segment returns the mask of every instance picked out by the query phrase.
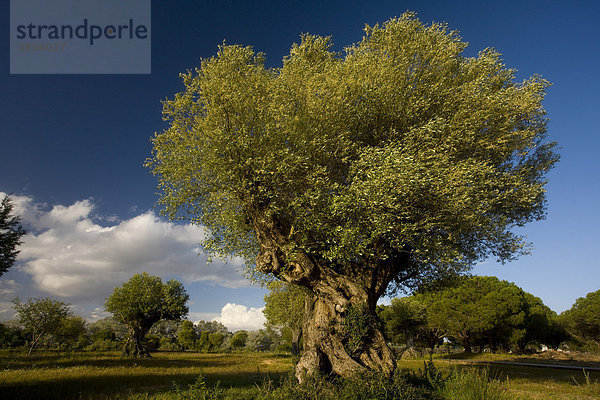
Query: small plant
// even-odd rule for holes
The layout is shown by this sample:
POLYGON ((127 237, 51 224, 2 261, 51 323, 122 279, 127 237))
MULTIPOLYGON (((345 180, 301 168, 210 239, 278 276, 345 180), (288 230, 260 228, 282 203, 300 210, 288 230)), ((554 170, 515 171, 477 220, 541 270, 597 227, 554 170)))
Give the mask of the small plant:
POLYGON ((505 384, 498 379, 491 378, 487 369, 480 370, 475 368, 461 370, 454 370, 447 379, 442 387, 436 391, 445 399, 452 400, 511 400, 515 398, 508 394, 505 384))
POLYGON ((219 400, 224 399, 225 391, 219 387, 219 382, 217 382, 216 387, 211 388, 206 385, 204 374, 200 373, 195 382, 186 388, 183 387, 174 382, 174 389, 177 399, 186 400, 219 400))
POLYGON ((345 349, 352 357, 356 357, 363 350, 363 346, 367 344, 373 328, 376 324, 375 318, 370 313, 366 304, 348 305, 345 314, 345 318, 342 327, 345 338, 344 345, 345 349))

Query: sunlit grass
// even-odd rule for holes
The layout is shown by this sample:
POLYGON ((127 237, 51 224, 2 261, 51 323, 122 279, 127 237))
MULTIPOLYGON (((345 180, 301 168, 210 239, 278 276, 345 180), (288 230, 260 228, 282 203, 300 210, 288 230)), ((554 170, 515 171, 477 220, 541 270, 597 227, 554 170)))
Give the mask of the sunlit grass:
POLYGON ((151 359, 131 359, 121 358, 119 353, 87 354, 83 353, 70 355, 40 354, 30 358, 20 355, 0 353, 0 392, 5 394, 8 398, 104 398, 108 395, 117 397, 136 392, 167 392, 171 390, 173 383, 186 384, 192 383, 201 372, 205 375, 207 384, 213 385, 220 380, 222 387, 241 387, 252 386, 268 377, 277 380, 285 373, 291 369, 291 358, 272 354, 209 354, 187 353, 155 353, 151 359))
MULTIPOLYGON (((121 357, 120 353, 38 353, 28 358, 24 354, 0 351, 0 398, 5 399, 174 399, 173 382, 183 386, 193 383, 201 372, 204 376, 207 385, 211 387, 220 381, 220 387, 226 389, 229 397, 241 400, 254 397, 261 383, 269 377, 276 385, 283 376, 292 370, 292 358, 286 355, 250 353, 216 354, 184 353, 155 353, 152 358, 134 360, 121 357)), ((472 368, 489 371, 489 376, 502 382, 510 398, 529 399, 585 400, 600 399, 600 372, 592 371, 585 376, 581 371, 490 364, 475 366, 471 362, 506 360, 506 357, 486 354, 455 359, 435 358, 435 365, 446 376, 454 369, 467 371, 472 368)), ((398 367, 405 370, 415 371, 423 368, 424 359, 399 360, 398 367)), ((511 356, 507 358, 516 361, 527 358, 511 356)))

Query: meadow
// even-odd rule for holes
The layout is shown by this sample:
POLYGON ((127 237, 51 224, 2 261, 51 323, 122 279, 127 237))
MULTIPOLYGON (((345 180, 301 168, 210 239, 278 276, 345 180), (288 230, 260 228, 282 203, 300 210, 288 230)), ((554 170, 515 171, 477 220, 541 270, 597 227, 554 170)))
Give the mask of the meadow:
MULTIPOLYGON (((294 367, 292 357, 284 354, 266 353, 240 353, 218 354, 171 352, 155 352, 152 358, 138 359, 122 358, 119 352, 91 353, 63 353, 39 352, 30 357, 20 352, 0 351, 0 399, 158 399, 207 398, 185 390, 202 374, 207 388, 218 387, 228 398, 245 399, 257 398, 265 386, 279 385, 294 367)), ((436 367, 444 376, 453 371, 467 371, 475 369, 494 379, 508 398, 521 399, 540 399, 577 400, 600 399, 600 371, 589 371, 531 367, 519 365, 485 364, 498 361, 564 363, 570 360, 546 360, 531 356, 525 357, 486 354, 473 356, 438 356, 433 360, 436 367)), ((416 372, 424 367, 424 359, 399 360, 398 365, 402 370, 416 372)), ((584 360, 589 367, 600 367, 600 362, 596 360, 584 360)))

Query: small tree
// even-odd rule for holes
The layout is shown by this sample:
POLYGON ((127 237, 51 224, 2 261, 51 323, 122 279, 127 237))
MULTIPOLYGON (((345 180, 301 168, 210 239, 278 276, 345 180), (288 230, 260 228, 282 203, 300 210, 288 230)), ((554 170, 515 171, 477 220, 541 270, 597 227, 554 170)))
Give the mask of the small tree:
POLYGON ((212 351, 216 351, 220 350, 223 344, 225 337, 224 333, 218 332, 214 332, 216 333, 210 333, 208 337, 211 352, 212 351))
POLYGON ((205 352, 209 351, 210 347, 210 343, 209 339, 210 333, 209 331, 202 331, 199 336, 197 342, 196 340, 195 348, 196 350, 201 352, 205 352))
POLYGON ((231 339, 230 343, 232 348, 235 349, 240 349, 245 348, 248 337, 248 332, 244 330, 243 330, 236 332, 231 339))
POLYGON ((16 248, 21 244, 21 237, 26 233, 21 224, 20 217, 12 214, 13 206, 8 196, 5 196, 0 203, 0 276, 2 276, 14 263, 19 252, 16 248))
POLYGON ((302 329, 304 321, 305 300, 311 296, 307 290, 297 285, 289 284, 279 281, 269 283, 270 293, 264 297, 265 307, 263 312, 267 320, 267 323, 281 329, 282 331, 289 330, 291 335, 291 353, 297 356, 300 352, 300 342, 302 335, 302 329))
POLYGON ((81 349, 89 344, 89 337, 85 320, 79 316, 68 316, 61 321, 60 325, 53 336, 56 343, 60 348, 68 350, 81 349))
POLYGON ((106 310, 112 313, 116 320, 126 325, 129 333, 124 349, 124 353, 133 357, 144 356, 150 356, 149 351, 144 347, 142 342, 146 334, 155 323, 163 319, 168 320, 179 319, 189 313, 186 304, 189 298, 182 284, 172 279, 164 285, 160 277, 152 276, 145 272, 141 274, 136 274, 121 286, 117 287, 105 303, 106 310))
POLYGON ((48 298, 41 298, 29 299, 24 304, 17 298, 12 301, 20 322, 26 331, 31 335, 31 339, 29 348, 28 355, 38 346, 45 337, 57 333, 64 319, 71 315, 68 304, 48 298))
POLYGON ((177 339, 179 344, 185 349, 193 349, 196 341, 197 340, 197 336, 193 322, 188 320, 185 320, 177 334, 177 339))

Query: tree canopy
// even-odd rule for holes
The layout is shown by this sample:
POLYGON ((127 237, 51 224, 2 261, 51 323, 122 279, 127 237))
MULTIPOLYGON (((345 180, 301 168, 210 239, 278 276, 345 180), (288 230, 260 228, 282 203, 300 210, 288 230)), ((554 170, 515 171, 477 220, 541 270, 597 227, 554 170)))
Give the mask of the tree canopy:
POLYGON ((63 323, 66 318, 72 316, 69 305, 63 302, 46 298, 30 298, 25 303, 21 302, 19 298, 13 299, 14 307, 18 316, 19 321, 30 336, 28 356, 39 345, 42 339, 49 335, 57 333, 63 327, 63 323))
POLYGON ((299 354, 299 345, 302 334, 302 328, 304 321, 304 309, 306 297, 308 294, 306 290, 299 286, 276 281, 272 282, 268 285, 270 292, 264 297, 265 307, 263 312, 267 320, 267 323, 282 330, 282 335, 287 329, 291 337, 291 352, 295 355, 299 354))
POLYGON ((423 25, 411 12, 380 25, 366 26, 363 40, 336 53, 330 38, 306 34, 291 49, 280 68, 266 69, 264 55, 239 45, 221 45, 216 56, 202 61, 198 69, 182 74, 185 90, 164 103, 163 114, 170 127, 153 137, 153 156, 146 163, 158 177, 163 211, 172 218, 186 219, 209 228, 204 247, 218 255, 244 256, 250 270, 309 288, 317 297, 307 308, 312 326, 298 370, 314 370, 328 364, 337 375, 349 376, 366 367, 390 373, 394 367, 393 356, 376 328, 361 350, 350 356, 342 351, 345 311, 363 302, 372 315, 378 298, 389 289, 410 287, 437 277, 464 271, 478 261, 492 256, 506 262, 527 251, 524 239, 512 229, 545 216, 545 174, 559 158, 553 151, 554 144, 546 142, 546 118, 541 102, 549 83, 537 75, 516 83, 514 70, 505 67, 497 50, 485 49, 473 58, 461 55, 468 44, 442 24, 423 25))
POLYGON ((561 316, 566 321, 573 333, 585 339, 594 341, 600 350, 600 290, 588 293, 585 297, 578 298, 570 310, 565 311, 561 316))
POLYGON ((21 237, 26 233, 21 224, 20 217, 13 214, 13 209, 14 207, 8 196, 5 196, 0 203, 0 276, 2 276, 14 263, 19 252, 17 248, 21 243, 21 237))
POLYGON ((471 352, 471 346, 489 346, 490 351, 495 351, 499 348, 510 349, 516 352, 524 352, 527 345, 534 343, 547 345, 556 348, 567 338, 564 330, 557 321, 556 313, 549 309, 541 300, 512 283, 500 280, 495 277, 477 276, 464 279, 456 286, 433 292, 419 293, 409 297, 393 299, 391 305, 383 308, 379 313, 386 326, 386 331, 391 339, 402 337, 407 340, 418 339, 425 342, 431 350, 444 336, 462 344, 467 352, 471 352))
POLYGON ((141 274, 136 274, 121 286, 114 289, 113 293, 106 299, 105 306, 106 310, 112 313, 115 319, 128 327, 130 336, 124 350, 132 356, 149 355, 148 351, 144 348, 142 342, 146 334, 155 323, 161 320, 170 320, 179 319, 189 313, 186 304, 189 298, 183 286, 180 282, 173 280, 163 283, 160 277, 150 275, 145 272, 141 274))

